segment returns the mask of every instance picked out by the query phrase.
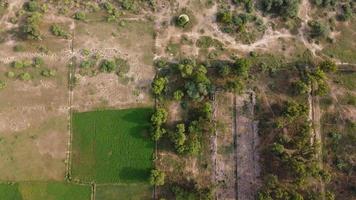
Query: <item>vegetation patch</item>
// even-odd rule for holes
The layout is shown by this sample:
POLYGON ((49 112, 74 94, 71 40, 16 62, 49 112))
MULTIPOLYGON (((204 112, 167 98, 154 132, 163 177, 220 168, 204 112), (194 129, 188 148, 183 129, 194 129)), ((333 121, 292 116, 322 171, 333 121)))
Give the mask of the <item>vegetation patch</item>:
POLYGON ((73 165, 72 167, 73 179, 88 182, 94 181, 98 183, 109 183, 118 182, 122 183, 143 182, 148 181, 149 174, 151 167, 151 159, 153 151, 153 142, 148 139, 147 133, 149 126, 149 120, 152 110, 148 108, 135 108, 137 109, 114 110, 98 111, 79 113, 75 113, 73 117, 73 165))
POLYGON ((146 184, 137 184, 133 185, 131 184, 129 185, 108 185, 98 186, 96 189, 96 194, 95 199, 98 200, 114 200, 121 199, 140 200, 148 200, 152 199, 152 188, 150 185, 146 184))

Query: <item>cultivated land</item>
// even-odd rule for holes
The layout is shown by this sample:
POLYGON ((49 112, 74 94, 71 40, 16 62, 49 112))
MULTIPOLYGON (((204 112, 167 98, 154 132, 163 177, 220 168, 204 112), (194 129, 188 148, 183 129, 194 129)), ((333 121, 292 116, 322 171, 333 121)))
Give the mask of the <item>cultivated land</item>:
POLYGON ((355 173, 356 67, 355 45, 356 21, 356 6, 353 0, 233 0, 229 1, 211 0, 150 0, 146 1, 128 0, 0 0, 0 200, 112 200, 116 199, 217 200, 239 199, 246 200, 341 200, 356 199, 355 189, 356 181, 355 173))
POLYGON ((77 185, 55 182, 20 182, 15 184, 0 184, 0 198, 7 200, 90 200, 91 190, 90 186, 86 185, 77 185))
POLYGON ((137 108, 136 109, 97 111, 81 113, 74 113, 72 121, 73 121, 72 129, 73 133, 72 175, 73 179, 83 182, 110 183, 125 183, 146 182, 148 178, 151 167, 151 159, 153 151, 153 144, 148 138, 149 118, 152 112, 151 108, 137 108))

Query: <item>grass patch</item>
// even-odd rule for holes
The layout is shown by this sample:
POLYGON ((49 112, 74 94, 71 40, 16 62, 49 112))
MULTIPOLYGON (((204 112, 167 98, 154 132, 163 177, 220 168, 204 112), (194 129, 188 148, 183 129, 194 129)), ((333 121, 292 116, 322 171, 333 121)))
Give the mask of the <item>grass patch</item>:
POLYGON ((355 90, 356 80, 356 73, 349 73, 339 72, 335 78, 334 77, 334 82, 338 84, 347 89, 351 90, 355 90))
POLYGON ((340 26, 335 29, 341 33, 341 34, 336 37, 336 41, 333 43, 328 45, 323 49, 323 53, 324 53, 329 56, 332 57, 339 59, 343 62, 355 63, 356 61, 356 56, 354 52, 356 51, 356 43, 353 38, 355 37, 356 33, 356 19, 353 19, 350 24, 341 24, 340 26))
POLYGON ((0 184, 0 199, 3 200, 89 200, 91 195, 91 190, 90 186, 75 185, 71 184, 54 182, 23 182, 25 183, 7 184, 0 184))
POLYGON ((135 108, 137 109, 114 110, 98 111, 79 113, 75 113, 73 117, 73 163, 72 170, 73 178, 88 182, 93 181, 100 183, 110 183, 117 182, 121 183, 146 182, 148 178, 151 167, 153 149, 154 145, 149 136, 148 131, 150 126, 149 121, 152 109, 148 108, 135 108))
POLYGON ((95 199, 98 200, 115 200, 119 199, 134 200, 148 200, 152 198, 152 188, 147 184, 140 184, 136 185, 112 185, 98 186, 96 189, 96 195, 95 199))

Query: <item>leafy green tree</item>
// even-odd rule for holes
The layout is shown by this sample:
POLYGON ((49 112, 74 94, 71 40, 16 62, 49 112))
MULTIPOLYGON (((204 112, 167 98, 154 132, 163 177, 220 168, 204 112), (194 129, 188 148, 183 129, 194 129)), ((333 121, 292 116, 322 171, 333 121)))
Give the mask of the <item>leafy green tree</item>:
POLYGON ((158 141, 164 134, 166 134, 167 131, 163 128, 159 126, 154 126, 152 130, 152 138, 154 141, 158 141))
POLYGON ((231 12, 227 10, 223 11, 220 11, 217 16, 217 21, 224 24, 232 24, 233 17, 231 12))
POLYGON ((157 77, 153 80, 152 85, 152 90, 155 95, 160 95, 164 92, 166 88, 168 83, 168 79, 164 77, 157 77))
POLYGON ((287 120, 291 122, 292 121, 297 118, 302 116, 306 116, 308 112, 308 109, 306 105, 297 103, 293 101, 289 101, 284 109, 282 114, 287 120))
POLYGON ((310 27, 310 36, 313 38, 326 38, 329 34, 330 31, 328 26, 318 21, 313 20, 308 22, 308 26, 310 27))
POLYGON ((165 173, 159 170, 155 169, 154 169, 152 170, 151 171, 150 180, 150 184, 156 186, 160 186, 164 185, 165 181, 165 173))
POLYGON ((151 122, 154 126, 158 127, 160 126, 167 121, 168 114, 166 110, 163 108, 158 108, 153 114, 151 117, 151 122))
POLYGON ((179 63, 178 68, 181 74, 181 77, 184 78, 190 77, 193 73, 194 65, 193 65, 189 63, 185 64, 180 64, 179 63))
POLYGON ((174 100, 179 101, 183 98, 184 94, 184 92, 180 90, 176 90, 173 94, 173 96, 174 100))
POLYGON ((201 112, 202 110, 202 115, 205 119, 209 119, 209 121, 212 117, 213 111, 213 107, 211 103, 207 102, 205 102, 203 106, 201 112))
POLYGON ((278 156, 282 155, 285 151, 285 150, 283 145, 278 143, 274 143, 271 148, 272 153, 273 153, 278 156))
POLYGON ((309 93, 310 90, 310 86, 305 83, 304 81, 300 80, 296 81, 298 82, 293 83, 293 89, 294 93, 298 95, 302 94, 306 94, 309 93))
POLYGON ((297 17, 298 12, 299 8, 300 1, 296 0, 262 0, 262 6, 264 11, 267 12, 278 14, 285 18, 292 18, 297 17))
POLYGON ((183 153, 185 150, 184 144, 185 144, 187 137, 186 139, 186 134, 185 125, 183 124, 178 124, 176 127, 176 131, 173 136, 173 141, 175 145, 175 147, 178 153, 183 153))
POLYGON ((244 58, 240 58, 236 60, 233 67, 234 67, 234 70, 236 74, 243 77, 247 77, 250 69, 251 64, 249 60, 244 58))

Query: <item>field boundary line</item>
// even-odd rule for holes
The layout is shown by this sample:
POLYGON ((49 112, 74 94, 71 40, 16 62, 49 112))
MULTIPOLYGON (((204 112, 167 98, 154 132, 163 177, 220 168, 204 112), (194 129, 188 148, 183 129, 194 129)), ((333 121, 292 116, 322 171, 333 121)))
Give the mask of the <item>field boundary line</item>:
MULTIPOLYGON (((71 58, 68 70, 68 100, 69 108, 68 125, 69 137, 67 147, 67 162, 65 178, 66 180, 71 182, 72 174, 71 175, 72 155, 72 146, 73 132, 72 128, 73 112, 73 108, 72 108, 74 96, 72 81, 73 77, 71 76, 75 75, 75 67, 74 58, 75 54, 74 49, 75 27, 72 31, 71 43, 70 47, 71 53, 71 58)), ((73 22, 75 25, 75 22, 73 18, 73 22)))

